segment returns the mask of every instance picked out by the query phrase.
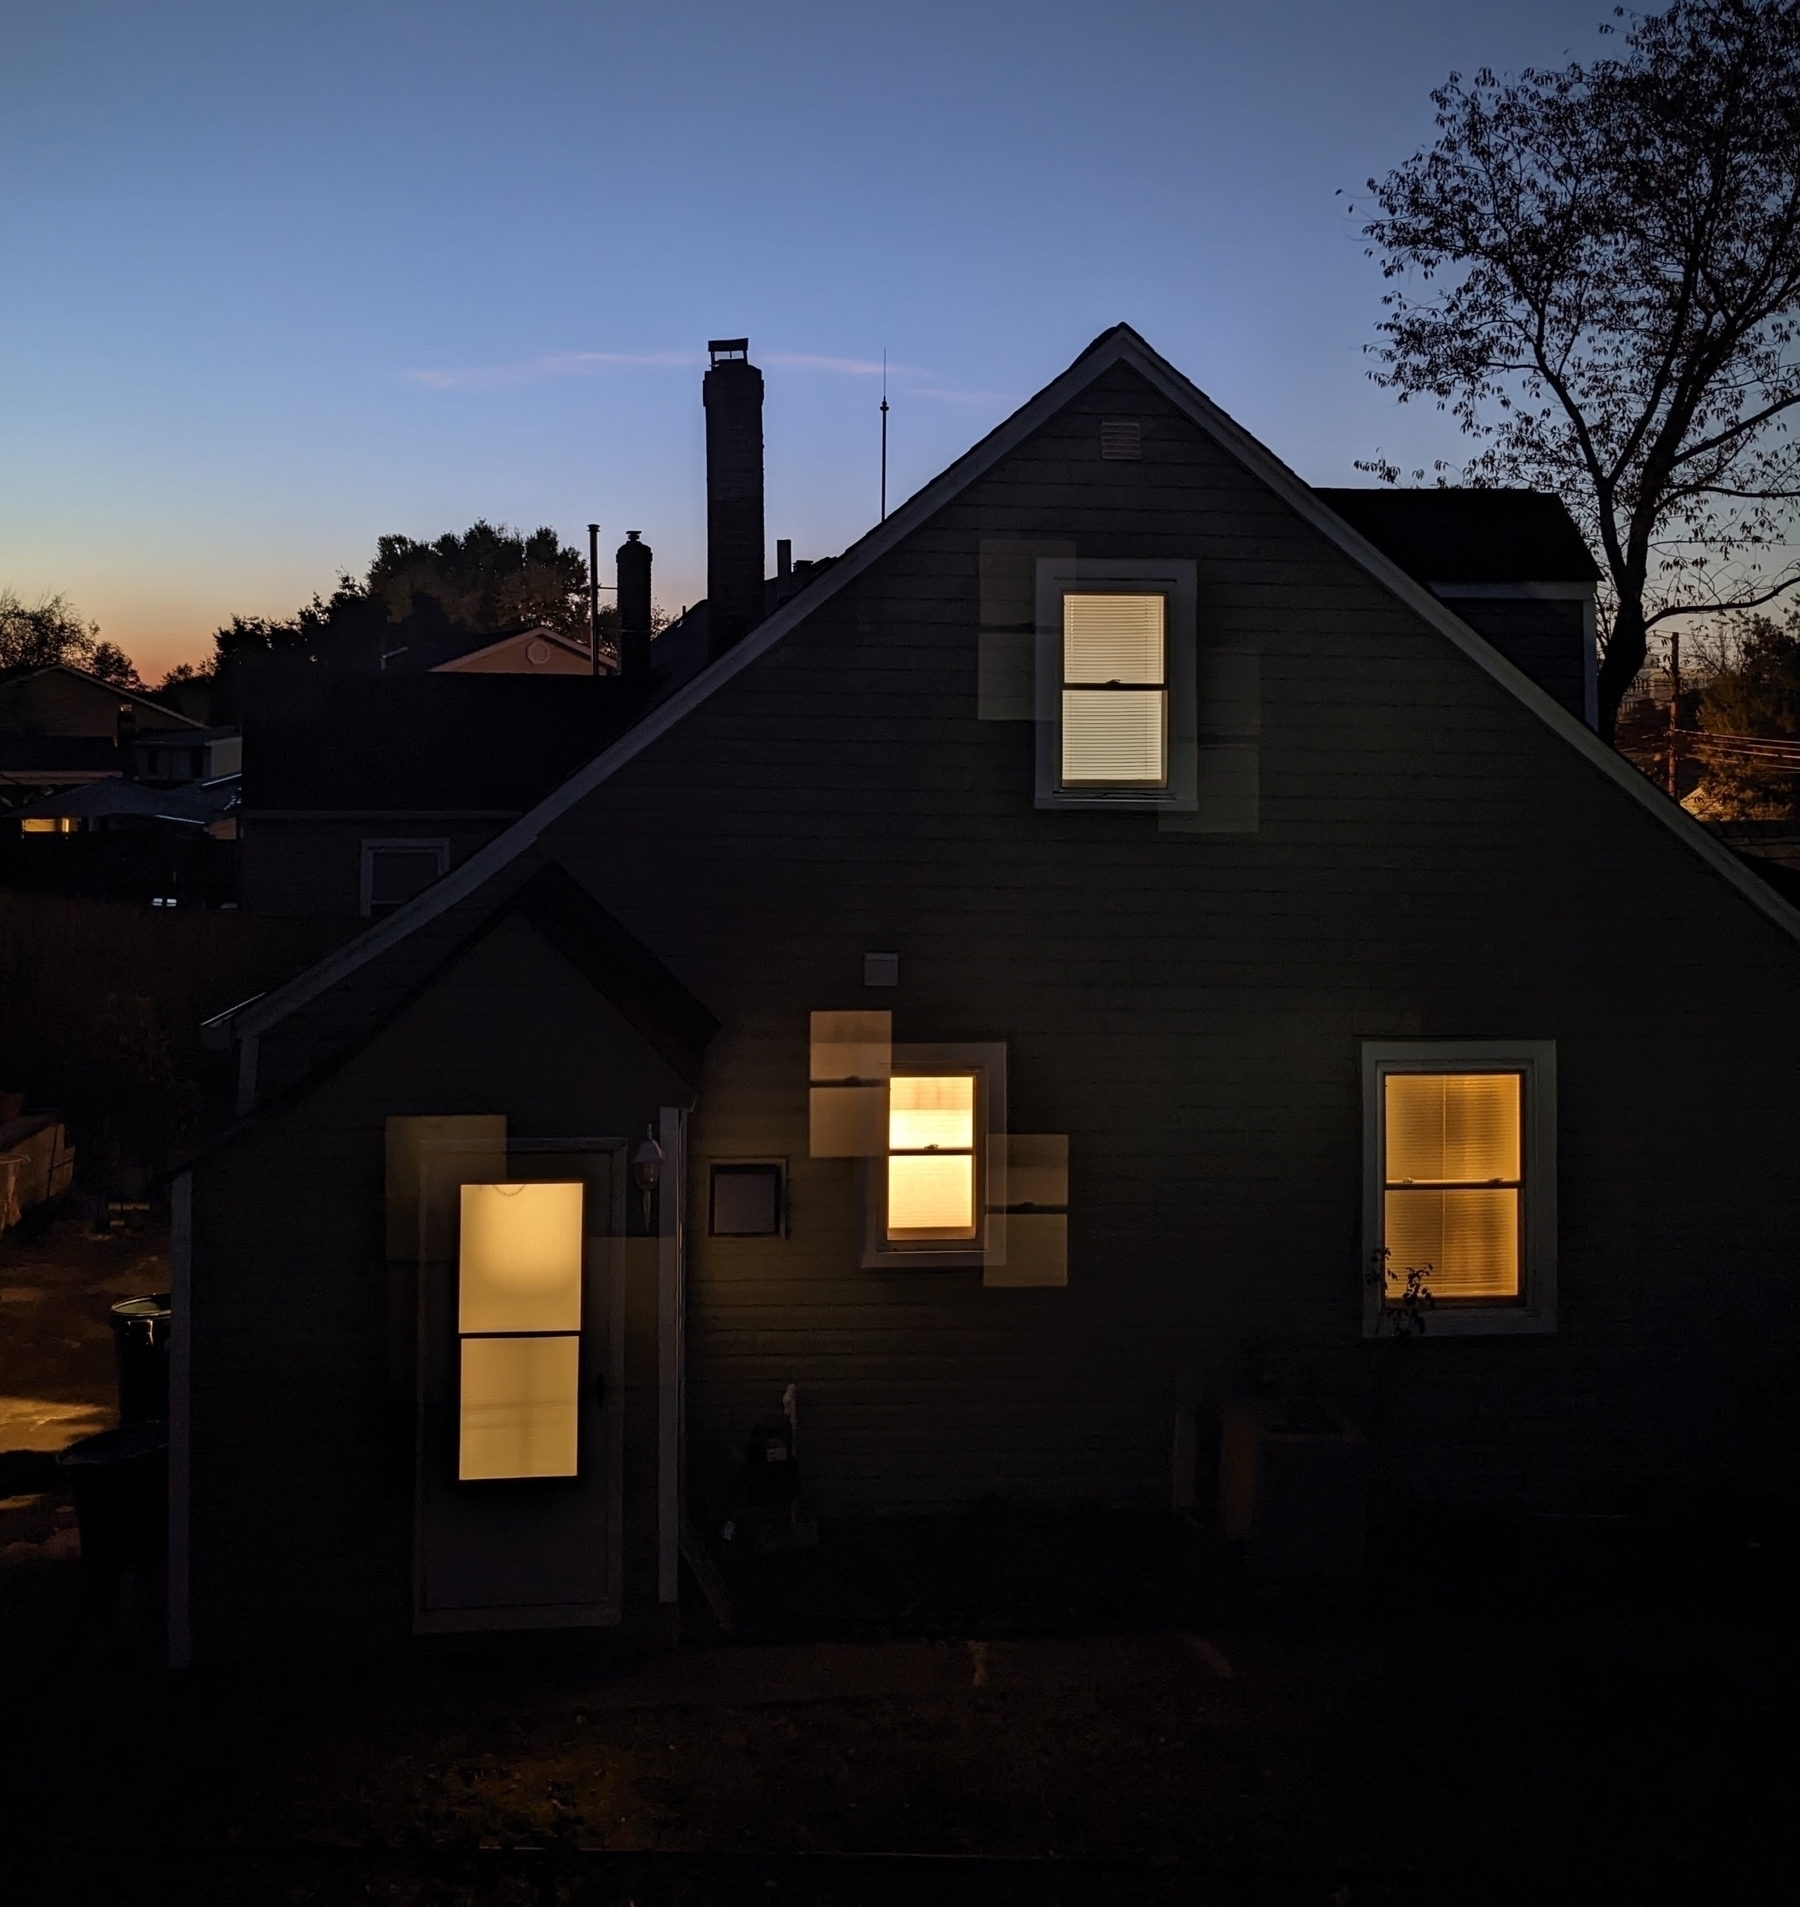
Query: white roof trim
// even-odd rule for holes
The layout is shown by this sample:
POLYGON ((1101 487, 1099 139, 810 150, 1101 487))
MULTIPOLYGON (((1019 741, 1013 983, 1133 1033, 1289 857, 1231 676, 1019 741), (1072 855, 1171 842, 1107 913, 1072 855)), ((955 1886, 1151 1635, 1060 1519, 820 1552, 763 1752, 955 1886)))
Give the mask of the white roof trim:
POLYGON ((746 636, 497 837, 410 902, 245 1010, 236 1023, 239 1033, 255 1037, 471 895, 536 842, 545 829, 665 734, 967 488, 1105 372, 1121 362, 1132 367, 1310 524, 1517 698, 1599 771, 1675 834, 1771 921, 1800 943, 1800 914, 1624 759, 1329 508, 1308 485, 1126 326, 1121 324, 746 636))

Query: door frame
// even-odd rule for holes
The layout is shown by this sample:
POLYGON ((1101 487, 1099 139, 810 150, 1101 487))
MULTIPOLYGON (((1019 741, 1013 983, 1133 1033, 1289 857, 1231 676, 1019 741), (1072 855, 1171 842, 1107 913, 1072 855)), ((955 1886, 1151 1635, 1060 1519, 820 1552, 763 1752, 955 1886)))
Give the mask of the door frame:
MULTIPOLYGON (((426 1606, 425 1557, 426 1494, 424 1489, 430 1316, 429 1279, 455 1261, 426 1260, 423 1246, 428 1225, 425 1197, 420 1198, 421 1250, 417 1298, 412 1567, 413 1631, 422 1634, 613 1626, 622 1620, 623 1472, 625 1403, 624 1358, 627 1194, 629 1141, 612 1137, 506 1137, 504 1156, 611 1153, 609 1226, 602 1265, 606 1282, 606 1396, 602 1406, 605 1568, 603 1595, 598 1603, 503 1605, 432 1610, 426 1606)), ((441 1153, 478 1150, 453 1141, 426 1145, 423 1151, 441 1153)))

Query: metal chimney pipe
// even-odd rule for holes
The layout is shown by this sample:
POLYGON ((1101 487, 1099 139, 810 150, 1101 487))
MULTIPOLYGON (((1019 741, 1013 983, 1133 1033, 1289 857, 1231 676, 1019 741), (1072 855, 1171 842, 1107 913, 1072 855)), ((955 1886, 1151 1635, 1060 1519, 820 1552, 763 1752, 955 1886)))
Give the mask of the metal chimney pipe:
POLYGON ((601 674, 598 622, 598 544, 599 524, 591 522, 588 526, 589 534, 589 561, 588 565, 589 593, 590 672, 596 678, 601 674))
POLYGON ((762 618, 764 571, 764 504, 762 410, 764 389, 761 371, 748 361, 748 339, 722 339, 709 342, 711 363, 703 382, 703 401, 706 408, 709 653, 715 658, 736 644, 762 618))
POLYGON ((621 678, 630 681, 642 681, 649 677, 651 662, 652 550, 640 540, 641 531, 629 530, 626 541, 616 553, 621 678))

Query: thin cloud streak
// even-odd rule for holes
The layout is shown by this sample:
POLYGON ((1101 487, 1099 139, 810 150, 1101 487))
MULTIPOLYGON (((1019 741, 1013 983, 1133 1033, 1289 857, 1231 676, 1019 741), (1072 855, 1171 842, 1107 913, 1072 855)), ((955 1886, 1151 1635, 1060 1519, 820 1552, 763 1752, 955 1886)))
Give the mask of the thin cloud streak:
MULTIPOLYGON (((554 353, 512 364, 458 369, 420 368, 405 373, 409 381, 431 390, 462 390, 514 386, 556 377, 586 375, 613 366, 690 369, 705 363, 705 354, 697 351, 661 351, 639 352, 586 351, 554 353)), ((884 366, 878 361, 804 353, 773 352, 759 355, 761 363, 777 368, 819 371, 859 377, 881 376, 884 366)), ((892 376, 930 375, 919 367, 892 363, 885 368, 892 376)))
POLYGON ((658 368, 690 368, 702 362, 703 353, 660 351, 656 352, 571 352, 550 354, 515 364, 450 370, 418 369, 406 373, 409 380, 435 390, 475 389, 534 382, 553 377, 586 374, 601 368, 618 365, 658 368))
POLYGON ((941 401, 977 405, 1015 405, 1019 400, 1008 394, 984 391, 962 391, 938 387, 911 387, 903 394, 941 401))

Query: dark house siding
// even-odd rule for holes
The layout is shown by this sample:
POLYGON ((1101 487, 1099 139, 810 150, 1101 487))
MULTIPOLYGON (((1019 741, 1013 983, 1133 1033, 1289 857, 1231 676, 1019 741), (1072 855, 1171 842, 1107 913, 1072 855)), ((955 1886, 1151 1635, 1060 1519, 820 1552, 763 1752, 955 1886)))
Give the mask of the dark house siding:
MULTIPOLYGON (((512 1136, 629 1137, 689 1090, 564 958, 515 917, 476 942, 367 1044, 305 1094, 273 1107, 230 1145, 194 1168, 192 1622, 202 1659, 280 1645, 296 1650, 404 1648, 410 1641, 414 1417, 409 1399, 394 1396, 383 1216, 386 1117, 408 1113, 505 1112, 512 1136)), ((636 1634, 656 1621, 655 1518, 656 1352, 655 1254, 634 1243, 627 1255, 624 1620, 636 1634)))
POLYGON ((691 1214, 689 1456, 696 1491, 721 1492, 746 1424, 799 1384, 805 1467, 821 1509, 947 1503, 989 1490, 1166 1502, 1178 1370, 1215 1398, 1255 1377, 1328 1389, 1362 1407, 1386 1346, 1361 1342, 1359 1041, 1365 1037, 1553 1037, 1561 1060, 1561 1326, 1553 1338, 1408 1344, 1391 1408, 1407 1480, 1443 1495, 1588 1506, 1664 1483, 1791 1474, 1795 1435, 1782 1399, 1794 1328, 1799 948, 1544 722, 1321 537, 1128 370, 1117 370, 550 830, 542 842, 670 964, 722 1019, 694 1123, 697 1196, 709 1156, 787 1154, 793 1161, 792 1238, 779 1242, 708 1241, 699 1203, 691 1214), (1033 811, 1031 725, 976 721, 978 546, 984 537, 1074 538, 1080 554, 1195 559, 1202 639, 1261 653, 1260 831, 1231 837, 1159 833, 1152 817, 1033 811), (806 1026, 810 1008, 892 1004, 898 1039, 1007 1039, 1013 1128, 1071 1134, 1071 1281, 1067 1291, 983 1291, 974 1274, 859 1271, 854 1167, 806 1158, 806 1026), (1142 463, 1100 463, 1100 418, 1141 418, 1142 463), (899 951, 898 992, 863 993, 860 954, 899 951))

